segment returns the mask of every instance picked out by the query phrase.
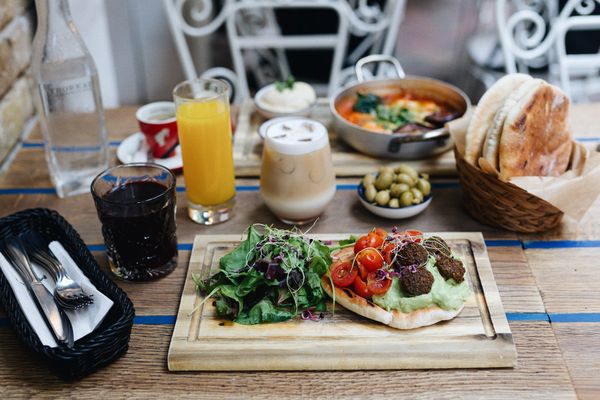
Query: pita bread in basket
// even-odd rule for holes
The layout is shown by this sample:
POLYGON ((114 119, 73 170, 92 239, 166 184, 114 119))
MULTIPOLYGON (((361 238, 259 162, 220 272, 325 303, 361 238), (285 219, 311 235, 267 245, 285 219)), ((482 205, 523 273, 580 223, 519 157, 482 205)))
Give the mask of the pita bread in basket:
MULTIPOLYGON (((591 152, 580 143, 573 141, 568 123, 569 117, 569 100, 559 88, 542 81, 525 79, 519 90, 511 95, 507 95, 502 103, 488 101, 481 103, 472 114, 473 118, 484 113, 478 108, 485 107, 487 116, 494 113, 494 120, 486 119, 490 125, 486 133, 486 138, 491 140, 485 153, 485 144, 481 144, 481 149, 478 155, 471 154, 467 158, 467 151, 472 151, 480 137, 482 128, 472 121, 471 114, 448 124, 455 143, 456 149, 469 163, 482 171, 503 181, 511 183, 533 195, 546 201, 577 221, 581 220, 600 194, 600 153, 591 152), (501 131, 494 130, 492 125, 497 118, 503 121, 501 131), (500 111, 507 113, 505 118, 500 111), (495 159, 492 153, 497 150, 495 159)), ((488 90, 497 93, 500 89, 494 88, 501 83, 502 79, 488 90)), ((521 74, 510 75, 518 75, 517 79, 522 82, 521 74)))

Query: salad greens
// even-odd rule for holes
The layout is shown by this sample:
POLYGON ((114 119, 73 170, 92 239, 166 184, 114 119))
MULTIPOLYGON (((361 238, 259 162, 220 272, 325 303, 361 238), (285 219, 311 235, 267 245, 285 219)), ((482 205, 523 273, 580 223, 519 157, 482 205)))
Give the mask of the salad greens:
POLYGON ((370 93, 365 95, 359 92, 357 94, 357 100, 353 108, 353 110, 357 112, 371 114, 375 116, 378 122, 380 122, 385 128, 393 131, 405 125, 416 121, 414 114, 407 109, 401 106, 390 106, 383 104, 382 98, 374 94, 370 93))
POLYGON ((212 298, 218 315, 230 317, 236 322, 242 324, 253 324, 286 321, 301 313, 312 315, 312 311, 326 311, 326 295, 321 286, 321 276, 327 272, 331 263, 330 248, 319 241, 307 237, 299 230, 282 230, 263 225, 256 224, 250 226, 247 231, 247 238, 234 250, 220 259, 218 270, 207 279, 193 276, 198 291, 207 298, 212 298))
POLYGON ((289 75, 286 79, 285 81, 276 81, 275 83, 275 87, 277 91, 282 92, 287 89, 293 89, 293 87, 295 83, 295 78, 293 75, 289 75))

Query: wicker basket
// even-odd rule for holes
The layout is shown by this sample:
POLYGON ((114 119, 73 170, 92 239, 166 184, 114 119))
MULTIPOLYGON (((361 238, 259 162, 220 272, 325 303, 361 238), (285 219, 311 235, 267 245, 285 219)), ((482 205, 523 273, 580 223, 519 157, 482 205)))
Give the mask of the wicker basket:
POLYGON ((485 224, 517 232, 529 233, 546 231, 558 226, 564 213, 549 203, 508 182, 504 182, 490 175, 483 172, 466 161, 455 149, 456 164, 465 199, 465 206, 470 214, 476 219, 485 224))
POLYGON ((96 287, 100 291, 112 300, 114 304, 98 328, 87 336, 76 341, 74 348, 70 349, 65 346, 60 346, 53 348, 43 345, 33 330, 20 307, 8 282, 0 270, 0 303, 4 308, 11 324, 20 339, 47 365, 50 370, 65 380, 71 380, 83 377, 117 359, 127 351, 134 315, 133 304, 123 291, 114 284, 100 269, 94 258, 79 235, 67 221, 54 211, 46 209, 39 208, 22 211, 0 219, 0 239, 17 234, 26 229, 34 229, 47 239, 58 240, 64 247, 85 274, 96 287))

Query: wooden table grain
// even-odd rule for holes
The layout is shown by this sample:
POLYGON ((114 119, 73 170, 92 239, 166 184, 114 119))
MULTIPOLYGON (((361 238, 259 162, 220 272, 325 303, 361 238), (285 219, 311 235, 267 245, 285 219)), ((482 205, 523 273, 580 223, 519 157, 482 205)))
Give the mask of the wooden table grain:
MULTIPOLYGON (((470 218, 463 208, 460 186, 455 178, 432 178, 436 198, 423 214, 401 223, 400 227, 413 227, 428 231, 482 231, 487 244, 492 267, 518 350, 517 368, 511 369, 386 371, 168 373, 166 366, 166 356, 194 238, 198 234, 239 234, 252 222, 280 225, 260 200, 257 178, 238 179, 236 215, 230 222, 212 227, 194 225, 185 214, 184 178, 178 177, 178 223, 179 263, 174 272, 162 280, 143 284, 117 281, 134 303, 137 315, 128 353, 113 364, 77 382, 65 384, 45 370, 18 340, 0 307, 0 393, 2 398, 59 397, 97 398, 281 398, 493 398, 594 399, 600 397, 600 380, 597 373, 600 369, 600 275, 597 268, 600 255, 600 201, 580 224, 567 220, 555 230, 538 235, 519 235, 482 225, 470 218)), ((104 270, 108 272, 99 223, 89 194, 58 200, 49 181, 39 130, 34 130, 22 146, 12 163, 0 177, 0 217, 30 207, 48 207, 59 211, 79 232, 104 270)), ((390 222, 367 213, 358 202, 354 190, 357 179, 338 179, 338 192, 313 231, 319 233, 367 230, 374 226, 390 226, 390 222)), ((572 121, 574 136, 593 149, 600 144, 600 127, 595 122, 600 110, 600 103, 573 106, 572 121)), ((136 106, 106 111, 113 163, 118 142, 137 130, 134 114, 136 106)))

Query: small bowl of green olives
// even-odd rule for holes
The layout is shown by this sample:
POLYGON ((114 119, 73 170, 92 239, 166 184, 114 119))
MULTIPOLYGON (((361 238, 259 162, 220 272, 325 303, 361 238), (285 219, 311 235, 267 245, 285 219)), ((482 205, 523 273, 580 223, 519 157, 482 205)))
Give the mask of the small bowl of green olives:
POLYGON ((420 174, 413 168, 405 164, 401 164, 395 167, 381 167, 377 173, 367 174, 362 180, 358 188, 358 195, 361 202, 370 212, 382 217, 392 219, 400 219, 407 218, 417 215, 428 207, 432 200, 431 185, 427 174, 420 174))

